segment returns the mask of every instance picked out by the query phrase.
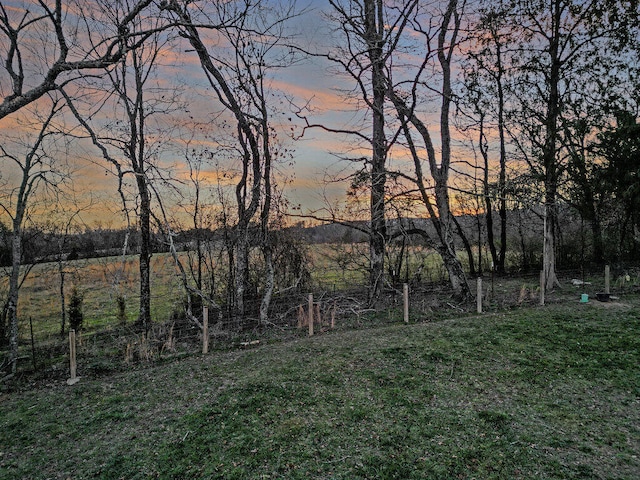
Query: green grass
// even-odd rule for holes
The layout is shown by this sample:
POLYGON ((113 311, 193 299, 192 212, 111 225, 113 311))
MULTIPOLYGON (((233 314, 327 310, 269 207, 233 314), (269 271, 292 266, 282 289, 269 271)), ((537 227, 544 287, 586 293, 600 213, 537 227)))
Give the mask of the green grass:
MULTIPOLYGON (((66 264, 66 299, 74 285, 84 294, 84 333, 98 332, 117 325, 117 295, 125 295, 127 320, 131 324, 138 318, 139 286, 138 259, 134 254, 125 258, 124 265, 121 257, 114 257, 79 260, 66 264)), ((18 308, 20 345, 27 348, 30 344, 31 322, 36 343, 57 341, 61 321, 58 265, 54 263, 36 264, 21 288, 18 308)), ((360 289, 364 291, 367 282, 366 261, 367 245, 317 244, 308 247, 308 265, 312 274, 311 290, 317 293, 360 289)), ((152 256, 152 293, 151 306, 152 320, 160 324, 166 322, 174 311, 181 309, 184 293, 171 255, 160 253, 152 256)), ((489 276, 485 276, 484 289, 496 293, 485 301, 485 310, 498 310, 514 303, 524 285, 530 293, 527 301, 537 303, 537 288, 539 284, 537 274, 524 279, 497 277, 492 282, 489 276)), ((420 270, 420 281, 416 282, 437 297, 448 296, 436 292, 431 282, 440 282, 446 277, 441 260, 434 251, 418 246, 408 247, 411 276, 420 270)), ((564 280, 566 288, 546 297, 551 303, 555 298, 569 295, 579 299, 579 293, 588 293, 593 297, 597 291, 602 291, 602 273, 593 278, 584 279, 594 283, 588 290, 577 290, 564 280)), ((636 291, 640 283, 640 276, 634 274, 625 289, 612 277, 612 294, 633 287, 636 291)), ((412 298, 412 308, 419 312, 430 310, 424 298, 412 298)), ((7 294, 7 275, 0 277, 0 296, 7 294)), ((389 248, 390 256, 386 261, 390 266, 398 249, 389 248)), ((469 279, 473 291, 476 281, 469 279)), ((442 302, 438 300, 435 305, 439 310, 442 302)), ((401 272, 404 276, 406 263, 401 272)))
POLYGON ((73 387, 58 383, 4 395, 0 400, 0 478, 94 478, 355 479, 637 479, 640 473, 640 312, 636 299, 629 305, 562 305, 438 322, 346 331, 261 345, 257 348, 189 357, 178 361, 99 378, 84 377, 73 387))
MULTIPOLYGON (((121 257, 100 258, 74 261, 66 265, 65 290, 67 303, 71 289, 75 285, 83 295, 84 330, 90 332, 97 331, 117 325, 117 295, 121 293, 126 297, 126 311, 129 323, 136 320, 139 306, 139 284, 138 261, 137 256, 128 256, 123 266, 121 257)), ((42 341, 58 334, 60 330, 60 278, 57 263, 35 265, 21 289, 18 308, 20 319, 21 344, 29 344, 30 330, 29 319, 31 319, 36 340, 42 341)), ((152 295, 151 306, 153 319, 158 322, 165 322, 182 298, 182 291, 172 258, 167 254, 157 254, 152 257, 152 295)), ((1 278, 0 291, 5 293, 7 278, 1 278)))

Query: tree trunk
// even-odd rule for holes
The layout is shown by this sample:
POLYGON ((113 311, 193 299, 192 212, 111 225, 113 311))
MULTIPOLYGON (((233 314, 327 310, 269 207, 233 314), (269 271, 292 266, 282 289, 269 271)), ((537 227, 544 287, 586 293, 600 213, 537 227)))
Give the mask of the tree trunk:
MULTIPOLYGON (((480 122, 479 145, 483 161, 483 192, 485 207, 485 216, 487 241, 491 255, 494 270, 499 265, 499 261, 497 251, 495 244, 493 216, 493 207, 490 194, 489 181, 489 161, 488 148, 484 131, 484 115, 481 114, 480 122)), ((479 261, 479 270, 482 271, 482 268, 479 261)), ((479 249, 481 249, 480 241, 479 243, 479 249)), ((502 268, 505 266, 502 263, 502 268)), ((501 158, 501 164, 503 163, 501 158)))
MULTIPOLYGON (((476 275, 476 271, 474 258, 471 245, 460 224, 456 217, 454 216, 451 217, 455 224, 458 232, 458 235, 463 243, 465 250, 467 254, 469 266, 469 273, 472 277, 476 275)), ((478 242, 479 252, 479 272, 482 273, 481 260, 482 262, 481 251, 481 244, 482 243, 478 242)), ((478 237, 480 240, 480 233, 478 237)))
POLYGON ((265 263, 265 269, 264 290, 261 301, 260 308, 260 323, 264 325, 268 323, 268 315, 271 299, 273 293, 275 272, 273 262, 273 258, 272 247, 268 239, 263 246, 263 255, 265 263))
POLYGON ((17 369, 19 335, 18 322, 18 312, 19 282, 22 252, 22 226, 22 217, 13 220, 12 245, 12 266, 9 281, 9 289, 7 307, 7 316, 9 327, 9 360, 10 374, 15 374, 17 369))
POLYGON ((150 262, 152 254, 150 222, 150 198, 146 179, 141 172, 136 176, 140 198, 140 211, 139 215, 140 229, 140 247, 139 262, 140 284, 140 299, 138 324, 147 332, 151 325, 151 301, 150 262))
POLYGON ((593 258, 596 263, 602 263, 604 260, 604 246, 602 236, 602 232, 601 225, 599 217, 596 214, 591 220, 591 227, 593 239, 593 258))
POLYGON ((504 69, 502 63, 502 54, 500 41, 496 38, 497 77, 496 82, 498 97, 498 126, 500 150, 499 163, 498 193, 499 197, 500 237, 500 250, 495 260, 495 270, 501 274, 505 273, 505 264, 507 244, 507 216, 506 193, 506 157, 505 121, 504 117, 505 103, 503 81, 504 69))
POLYGON ((506 194, 504 186, 507 183, 504 181, 502 166, 501 167, 501 177, 503 177, 500 181, 502 188, 500 189, 501 195, 499 210, 500 224, 500 250, 495 267, 497 272, 503 275, 506 271, 506 261, 507 239, 507 217, 506 198, 506 194))
POLYGON ((548 75, 549 96, 547 102, 545 116, 545 139, 542 156, 545 179, 544 183, 545 189, 545 217, 543 255, 544 286, 546 290, 551 290, 555 285, 559 285, 556 274, 556 257, 555 252, 556 240, 554 227, 557 221, 557 208, 556 203, 558 183, 558 161, 556 156, 558 133, 558 124, 560 113, 560 101, 559 84, 561 80, 561 62, 559 49, 561 17, 561 3, 555 0, 552 7, 552 32, 549 38, 549 47, 548 51, 550 64, 548 75))
POLYGON ((236 249, 236 261, 235 284, 235 295, 236 313, 242 318, 246 312, 246 297, 249 275, 248 276, 249 252, 248 226, 240 223, 237 228, 236 249))
POLYGON ((493 269, 496 269, 499 263, 499 259, 495 244, 495 239, 493 229, 494 229, 492 204, 491 200, 487 194, 485 197, 485 209, 486 207, 485 217, 487 233, 487 242, 489 246, 491 257, 492 259, 493 269))
POLYGON ((442 99, 440 115, 441 155, 441 163, 439 168, 435 166, 435 162, 430 162, 432 173, 435 183, 435 196, 442 228, 441 240, 443 248, 443 260, 449 274, 451 284, 455 294, 462 298, 469 298, 471 294, 464 271, 456 254, 455 244, 453 235, 448 184, 448 178, 451 159, 451 141, 449 117, 452 99, 451 74, 451 56, 455 47, 458 30, 460 26, 460 17, 455 13, 458 7, 457 0, 450 0, 443 18, 438 37, 437 57, 442 70, 442 99), (454 28, 447 47, 445 41, 450 28, 454 28), (453 17, 453 27, 450 23, 453 17))
POLYGON ((436 204, 438 208, 438 218, 436 219, 440 224, 439 232, 440 240, 440 251, 444 265, 448 273, 452 289, 456 296, 465 299, 471 296, 465 273, 456 252, 453 230, 454 221, 449 206, 448 182, 437 176, 434 179, 436 184, 435 189, 436 204))
POLYGON ((445 247, 440 249, 440 254, 443 260, 443 263, 448 274, 452 290, 459 296, 463 298, 467 297, 468 295, 464 293, 469 289, 466 279, 465 273, 455 251, 445 247))
POLYGON ((384 41, 384 23, 382 18, 383 6, 382 0, 364 0, 366 40, 369 51, 368 55, 371 63, 371 70, 373 95, 372 110, 373 117, 372 134, 371 185, 370 204, 370 235, 369 240, 370 262, 369 291, 369 301, 373 303, 378 297, 384 284, 384 261, 386 241, 385 202, 386 174, 386 144, 384 107, 385 95, 385 86, 384 63, 382 48, 384 41))
MULTIPOLYGON (((66 319, 66 313, 65 290, 65 274, 62 262, 60 258, 58 267, 59 269, 60 284, 59 286, 61 314, 60 332, 60 336, 63 337, 65 333, 66 319)), ((62 255, 62 253, 59 254, 62 255)))
POLYGON ((557 209, 555 203, 551 203, 551 198, 555 199, 555 194, 550 192, 545 205, 545 209, 543 249, 543 266, 545 290, 549 291, 559 284, 557 279, 555 267, 556 261, 555 241, 556 237, 554 228, 557 222, 557 209))

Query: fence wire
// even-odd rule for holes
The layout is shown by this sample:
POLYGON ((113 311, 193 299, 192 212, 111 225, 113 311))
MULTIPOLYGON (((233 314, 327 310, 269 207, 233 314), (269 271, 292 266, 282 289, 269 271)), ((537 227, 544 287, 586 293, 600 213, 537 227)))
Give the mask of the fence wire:
MULTIPOLYGON (((317 283, 306 291, 290 291, 273 296, 267 322, 260 319, 260 298, 246 302, 246 315, 239 315, 213 308, 208 309, 209 352, 256 347, 264 343, 302 337, 309 334, 309 298, 311 294, 314 336, 335 331, 402 323, 404 318, 403 284, 387 285, 379 298, 372 302, 368 299, 366 284, 354 284, 349 288, 339 288, 334 284, 317 283)), ((193 313, 199 323, 189 319, 181 310, 178 298, 175 307, 167 318, 155 318, 150 328, 143 330, 133 322, 99 324, 78 332, 76 347, 78 376, 94 377, 191 355, 201 354, 203 346, 202 309, 193 313)), ((483 312, 488 313, 538 305, 540 296, 539 275, 532 273, 513 276, 494 276, 490 274, 483 277, 482 292, 475 292, 477 282, 469 280, 473 298, 462 301, 455 297, 445 282, 408 283, 410 323, 433 322, 448 318, 475 314, 478 294, 482 296, 483 312)), ((66 335, 34 335, 32 324, 30 329, 22 328, 19 365, 21 373, 35 379, 65 379, 69 374, 69 341, 66 335)), ((565 271, 560 278, 564 287, 546 295, 546 302, 575 302, 589 294, 594 298, 604 287, 604 275, 592 277, 587 281, 582 271, 565 271)), ((610 285, 613 294, 640 293, 640 274, 633 268, 612 270, 610 285)))

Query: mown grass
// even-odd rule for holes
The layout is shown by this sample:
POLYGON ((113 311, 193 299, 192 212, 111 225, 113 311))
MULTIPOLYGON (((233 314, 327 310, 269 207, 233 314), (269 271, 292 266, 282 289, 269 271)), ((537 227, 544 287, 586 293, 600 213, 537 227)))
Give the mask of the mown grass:
POLYGON ((640 309, 636 297, 624 304, 561 305, 437 322, 347 331, 262 345, 254 349, 220 352, 99 378, 84 377, 73 387, 57 384, 3 395, 0 405, 0 478, 68 478, 141 479, 145 478, 438 479, 630 479, 640 478, 640 309))

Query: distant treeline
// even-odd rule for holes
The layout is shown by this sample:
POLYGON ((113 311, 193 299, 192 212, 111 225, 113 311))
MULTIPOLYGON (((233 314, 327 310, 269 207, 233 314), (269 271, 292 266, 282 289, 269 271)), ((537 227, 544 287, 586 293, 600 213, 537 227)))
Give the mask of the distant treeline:
MULTIPOLYGON (((87 229, 81 232, 70 233, 50 232, 35 227, 25 228, 23 235, 23 264, 41 263, 60 260, 73 260, 83 258, 89 258, 122 255, 126 238, 127 244, 127 253, 136 253, 139 247, 139 236, 135 230, 117 229, 87 229)), ((0 265, 5 266, 11 265, 11 235, 6 225, 0 223, 0 265)), ((163 243, 159 236, 155 236, 154 247, 159 251, 163 250, 163 243)))
MULTIPOLYGON (((32 227, 24 230, 23 241, 23 264, 41 263, 61 260, 68 261, 79 259, 134 254, 139 252, 139 232, 135 229, 115 229, 99 228, 70 233, 51 232, 32 227)), ((542 228, 544 220, 542 210, 528 209, 508 212, 508 247, 510 254, 510 266, 519 270, 537 269, 542 251, 542 228)), ((593 261, 593 238, 589 226, 583 222, 573 209, 567 207, 560 212, 558 255, 558 262, 560 268, 573 268, 593 261)), ((329 223, 311 226, 301 223, 281 229, 289 238, 306 245, 329 243, 364 243, 368 241, 367 222, 357 221, 350 223, 329 223)), ((479 265, 488 260, 488 254, 479 254, 478 244, 485 247, 486 227, 483 214, 475 215, 460 215, 456 217, 460 229, 457 233, 456 243, 462 255, 469 246, 472 250, 472 263, 479 265)), ((421 231, 433 236, 431 221, 424 218, 388 219, 389 244, 405 242, 415 245, 425 245, 427 236, 416 234, 421 231)), ((229 235, 223 229, 187 229, 173 234, 173 241, 177 251, 188 251, 193 249, 196 242, 223 242, 229 235)), ((635 237, 629 236, 623 244, 615 236, 616 230, 613 225, 606 230, 607 261, 635 261, 639 258, 635 237)), ((9 228, 0 222, 0 266, 11 265, 11 237, 9 228)), ((157 231, 152 234, 153 252, 169 252, 169 245, 164 235, 157 231)), ((259 235, 255 234, 253 243, 259 242, 259 235)))

